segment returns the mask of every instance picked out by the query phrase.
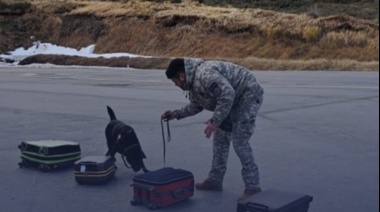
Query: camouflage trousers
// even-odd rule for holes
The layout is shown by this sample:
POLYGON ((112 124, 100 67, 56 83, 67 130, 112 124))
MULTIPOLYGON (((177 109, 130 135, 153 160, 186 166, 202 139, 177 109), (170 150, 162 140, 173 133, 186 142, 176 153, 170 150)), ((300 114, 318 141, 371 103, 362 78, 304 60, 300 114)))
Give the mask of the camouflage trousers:
POLYGON ((223 183, 224 176, 226 172, 230 145, 232 143, 234 149, 242 164, 242 169, 241 173, 246 189, 253 189, 259 187, 260 179, 258 166, 256 164, 254 158, 253 151, 249 142, 253 134, 255 127, 256 117, 263 101, 263 96, 258 97, 253 94, 247 94, 242 99, 231 111, 230 116, 232 123, 232 132, 223 131, 219 127, 214 134, 213 143, 213 158, 211 170, 209 174, 209 179, 214 182, 219 183, 223 183))

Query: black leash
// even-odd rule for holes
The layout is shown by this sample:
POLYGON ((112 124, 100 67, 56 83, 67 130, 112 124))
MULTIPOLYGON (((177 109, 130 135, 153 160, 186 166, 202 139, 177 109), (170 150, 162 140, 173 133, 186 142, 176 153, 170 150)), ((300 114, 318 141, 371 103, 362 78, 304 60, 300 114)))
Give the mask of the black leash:
MULTIPOLYGON (((164 168, 166 165, 166 144, 164 128, 164 124, 163 123, 164 121, 161 117, 161 126, 163 142, 163 152, 164 164, 164 168)), ((165 120, 167 123, 167 142, 170 142, 171 140, 171 136, 169 124, 169 120, 165 120)))
MULTIPOLYGON (((128 166, 128 163, 127 163, 125 155, 121 155, 121 157, 124 163, 127 168, 132 169, 132 166, 128 166)), ((124 152, 126 155, 128 151, 138 146, 138 144, 135 144, 131 146, 126 148, 124 151, 124 152)))
POLYGON ((128 169, 132 169, 132 168, 130 165, 129 167, 126 161, 125 156, 122 155, 121 157, 125 165, 128 169))
MULTIPOLYGON (((121 138, 121 135, 119 135, 116 141, 116 143, 113 147, 111 152, 116 152, 116 149, 121 138)), ((124 154, 121 154, 121 157, 123 161, 125 166, 129 169, 133 169, 132 168, 130 165, 129 167, 125 158, 124 154)))

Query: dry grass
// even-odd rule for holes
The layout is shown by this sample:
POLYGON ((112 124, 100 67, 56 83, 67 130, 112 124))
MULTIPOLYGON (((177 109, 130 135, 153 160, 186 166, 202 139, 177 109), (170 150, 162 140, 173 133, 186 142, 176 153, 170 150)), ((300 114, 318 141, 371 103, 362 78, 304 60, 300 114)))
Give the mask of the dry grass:
POLYGON ((316 26, 306 26, 303 31, 303 38, 308 42, 315 42, 319 41, 322 36, 322 29, 320 27, 316 26))
POLYGON ((379 71, 379 62, 360 62, 353 60, 330 60, 326 59, 306 60, 280 60, 253 58, 249 58, 241 60, 235 59, 229 60, 250 68, 254 70, 326 70, 349 71, 379 71))
POLYGON ((7 4, 12 3, 24 3, 29 1, 27 0, 0 0, 0 2, 7 3, 7 4))
POLYGON ((306 14, 296 14, 284 13, 260 9, 245 9, 212 7, 198 4, 189 0, 179 4, 172 4, 168 1, 161 3, 156 3, 149 1, 132 0, 121 2, 66 0, 48 0, 29 0, 38 8, 45 12, 49 12, 49 18, 42 21, 49 27, 42 26, 37 32, 39 36, 50 42, 78 48, 88 45, 95 40, 97 45, 96 51, 100 53, 109 52, 125 52, 162 57, 194 57, 217 58, 238 62, 254 69, 287 70, 291 69, 304 70, 308 69, 315 70, 325 69, 346 70, 378 70, 379 52, 379 26, 378 22, 353 18, 348 16, 332 16, 316 18, 306 14), (96 26, 92 25, 86 26, 80 23, 88 22, 89 16, 99 20, 96 26), (60 17, 55 16, 58 7, 65 7, 60 17), (68 27, 74 27, 65 33, 59 31, 68 27), (97 26, 102 30, 94 37, 97 26), (50 27, 55 28, 49 34, 50 27), (79 19, 74 22, 72 18, 79 19))
POLYGON ((327 46, 334 46, 338 48, 344 46, 349 46, 356 47, 354 46, 364 47, 368 45, 370 38, 369 38, 367 33, 365 32, 328 32, 324 37, 321 41, 321 42, 327 46))

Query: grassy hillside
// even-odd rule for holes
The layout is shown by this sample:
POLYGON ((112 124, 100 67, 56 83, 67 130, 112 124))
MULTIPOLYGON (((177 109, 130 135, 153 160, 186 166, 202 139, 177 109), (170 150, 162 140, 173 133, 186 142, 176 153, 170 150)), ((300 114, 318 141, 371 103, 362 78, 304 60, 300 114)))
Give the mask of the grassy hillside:
MULTIPOLYGON (((217 6, 213 2, 205 0, 201 5, 198 1, 183 0, 180 4, 178 0, 164 1, 156 1, 122 0, 118 1, 44 0, 30 0, 31 10, 22 15, 0 15, 0 52, 19 46, 31 45, 29 38, 31 34, 43 41, 78 48, 96 43, 96 51, 100 53, 113 52, 127 52, 166 58, 182 56, 191 57, 203 57, 211 59, 223 59, 239 63, 254 69, 278 69, 285 70, 292 69, 379 70, 379 23, 372 16, 367 18, 340 13, 324 16, 320 6, 313 6, 311 10, 308 3, 303 8, 294 6, 296 1, 286 7, 277 5, 278 1, 249 1, 250 5, 233 7, 229 5, 237 0, 217 6), (266 10, 256 7, 261 4, 261 8, 271 8, 276 10, 266 10), (11 21, 18 24, 12 26, 11 21), (297 9, 301 11, 288 12, 297 9)), ((377 3, 360 1, 354 4, 363 5, 377 3)), ((318 5, 327 4, 332 3, 318 3, 318 5)))
POLYGON ((299 14, 302 13, 308 13, 319 16, 342 15, 347 15, 359 18, 371 20, 378 20, 379 12, 379 0, 202 0, 206 4, 215 6, 222 5, 230 5, 235 7, 244 8, 259 8, 277 11, 282 12, 287 12, 299 14))

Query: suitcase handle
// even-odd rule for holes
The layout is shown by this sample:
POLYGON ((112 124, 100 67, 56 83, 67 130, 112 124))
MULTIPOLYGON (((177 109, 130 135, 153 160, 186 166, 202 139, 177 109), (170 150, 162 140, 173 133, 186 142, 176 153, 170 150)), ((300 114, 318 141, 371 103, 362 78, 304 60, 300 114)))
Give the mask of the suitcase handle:
POLYGON ((27 144, 23 142, 21 143, 23 144, 18 145, 19 150, 24 151, 27 149, 27 144))
POLYGON ((150 186, 142 184, 137 183, 134 183, 130 185, 133 186, 133 187, 146 190, 152 191, 156 188, 154 186, 150 186))
POLYGON ((269 209, 269 207, 265 205, 261 204, 248 202, 249 203, 246 203, 247 208, 250 209, 256 209, 262 211, 268 211, 269 209))
POLYGON ((178 189, 173 191, 172 194, 173 197, 175 198, 179 198, 183 197, 185 193, 185 189, 181 188, 183 189, 178 189))
POLYGON ((42 147, 40 148, 38 153, 42 155, 48 155, 49 153, 49 149, 45 147, 42 147))
POLYGON ((82 161, 82 163, 81 161, 79 165, 97 165, 97 163, 95 162, 86 161, 82 161))

